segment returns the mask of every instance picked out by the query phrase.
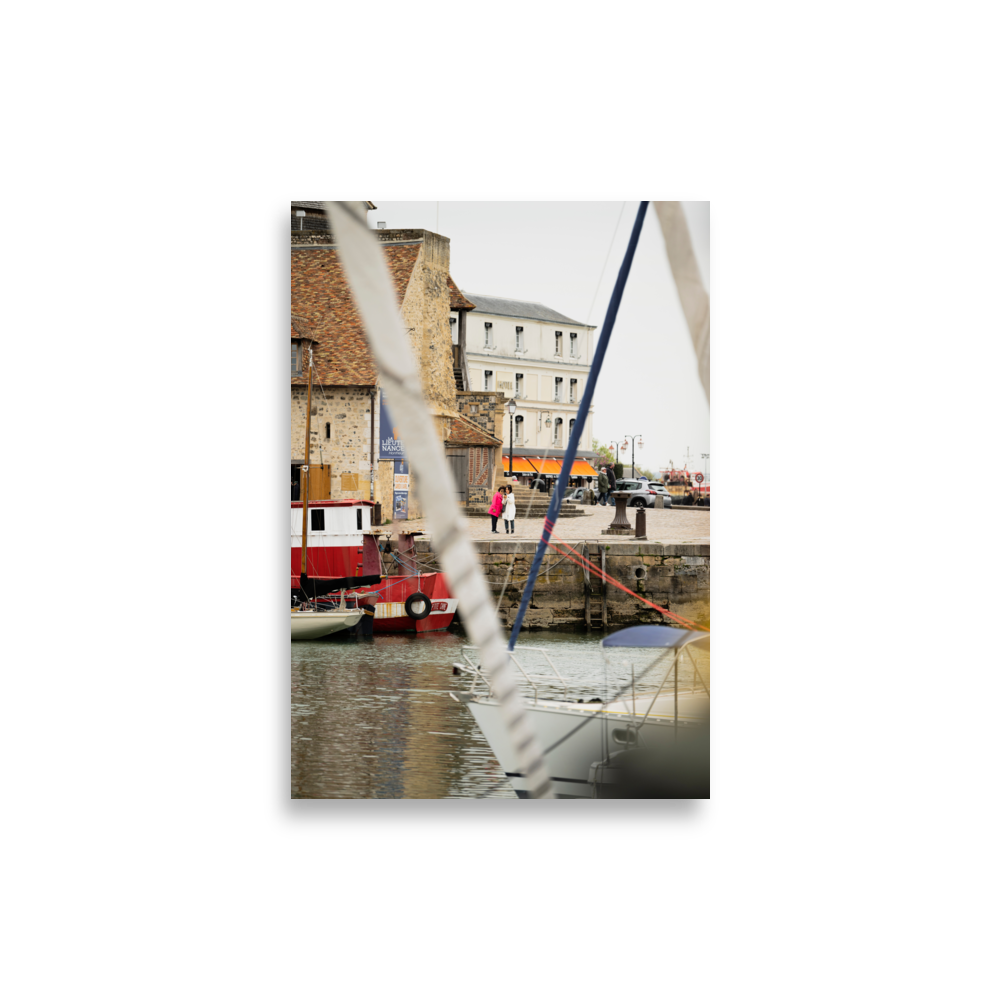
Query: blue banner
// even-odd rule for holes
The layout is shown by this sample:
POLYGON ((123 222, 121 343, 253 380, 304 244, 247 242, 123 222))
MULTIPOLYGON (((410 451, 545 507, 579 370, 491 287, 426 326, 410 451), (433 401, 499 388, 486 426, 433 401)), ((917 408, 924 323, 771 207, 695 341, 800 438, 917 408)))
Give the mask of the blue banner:
POLYGON ((406 459, 396 459, 393 463, 393 520, 406 520, 408 516, 409 464, 406 459))
POLYGON ((385 394, 383 390, 380 394, 380 436, 379 459, 400 459, 405 458, 402 443, 397 434, 397 429, 394 425, 389 411, 386 404, 385 394))

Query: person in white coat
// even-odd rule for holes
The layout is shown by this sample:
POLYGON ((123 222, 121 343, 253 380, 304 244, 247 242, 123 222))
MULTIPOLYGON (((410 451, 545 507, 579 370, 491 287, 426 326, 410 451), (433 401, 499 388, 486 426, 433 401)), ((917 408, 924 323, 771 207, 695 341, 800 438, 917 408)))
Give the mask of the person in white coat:
POLYGON ((508 486, 506 489, 506 495, 503 504, 503 517, 506 533, 514 533, 514 524, 516 513, 516 505, 512 487, 508 486))

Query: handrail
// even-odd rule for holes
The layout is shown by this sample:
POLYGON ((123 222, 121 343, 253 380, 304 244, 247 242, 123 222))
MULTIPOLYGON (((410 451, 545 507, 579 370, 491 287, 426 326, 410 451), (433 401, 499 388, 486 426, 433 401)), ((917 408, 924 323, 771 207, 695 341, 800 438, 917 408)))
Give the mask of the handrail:
MULTIPOLYGON (((509 656, 526 681, 533 688, 536 705, 538 700, 538 684, 552 684, 551 678, 545 675, 529 675, 515 654, 511 652, 509 656)), ((541 653, 561 685, 566 699, 570 700, 570 691, 568 682, 561 674, 547 651, 541 647, 520 646, 518 651, 525 650, 541 653)), ((464 673, 471 673, 476 678, 483 677, 482 673, 469 657, 466 651, 478 649, 474 646, 463 646, 460 653, 468 665, 467 668, 458 663, 452 664, 464 673)), ((475 689, 475 679, 470 689, 470 694, 475 689)))

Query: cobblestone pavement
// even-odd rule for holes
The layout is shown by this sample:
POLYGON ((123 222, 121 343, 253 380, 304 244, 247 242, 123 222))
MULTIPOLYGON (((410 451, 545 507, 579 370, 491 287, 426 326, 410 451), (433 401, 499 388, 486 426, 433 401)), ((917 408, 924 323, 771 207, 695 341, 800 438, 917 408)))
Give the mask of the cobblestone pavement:
MULTIPOLYGON (((710 508, 662 509, 649 508, 646 512, 647 541, 667 544, 684 543, 710 544, 710 508)), ((585 539, 600 540, 602 544, 634 543, 634 537, 627 536, 601 535, 601 530, 609 526, 614 516, 614 506, 583 506, 584 516, 557 520, 554 531, 559 538, 569 541, 585 539)), ((467 522, 472 539, 501 540, 512 538, 505 534, 502 524, 498 524, 499 535, 491 534, 492 520, 488 518, 469 518, 467 522)), ((515 522, 515 538, 537 539, 541 537, 544 518, 518 518, 515 522)), ((421 531, 428 530, 424 519, 393 522, 391 529, 395 536, 400 530, 421 531)), ((634 528, 636 510, 629 507, 627 517, 634 528)), ((381 529, 385 531, 389 525, 384 524, 381 529)))

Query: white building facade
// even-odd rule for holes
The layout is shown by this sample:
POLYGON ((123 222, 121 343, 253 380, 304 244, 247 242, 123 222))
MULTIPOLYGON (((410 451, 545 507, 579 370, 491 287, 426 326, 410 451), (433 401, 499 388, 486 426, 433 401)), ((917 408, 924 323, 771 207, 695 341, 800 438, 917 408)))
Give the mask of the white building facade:
MULTIPOLYGON (((465 347, 470 389, 500 392, 516 401, 513 456, 562 458, 578 414, 579 404, 588 377, 595 344, 595 327, 577 322, 542 304, 471 293, 462 292, 477 308, 466 316, 465 347)), ((577 459, 593 459, 593 410, 589 410, 580 438, 577 459)), ((504 448, 505 464, 510 448, 510 416, 505 418, 504 448)))

